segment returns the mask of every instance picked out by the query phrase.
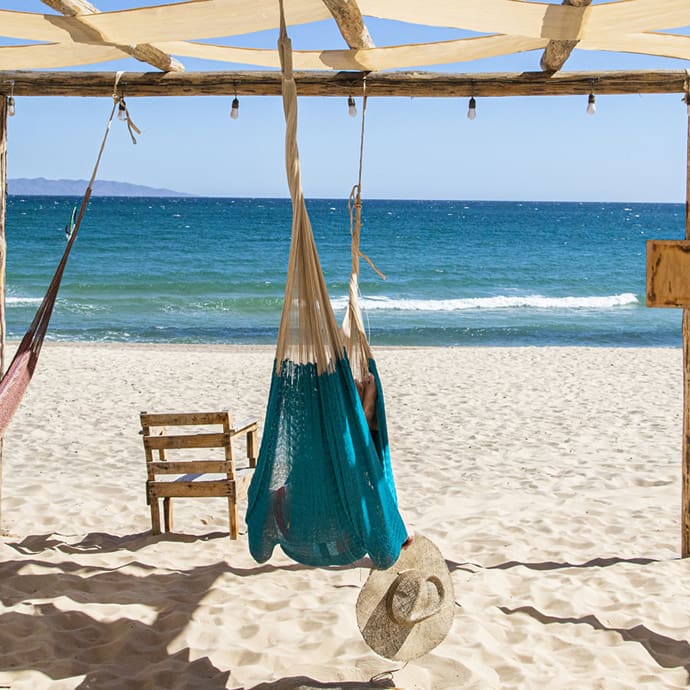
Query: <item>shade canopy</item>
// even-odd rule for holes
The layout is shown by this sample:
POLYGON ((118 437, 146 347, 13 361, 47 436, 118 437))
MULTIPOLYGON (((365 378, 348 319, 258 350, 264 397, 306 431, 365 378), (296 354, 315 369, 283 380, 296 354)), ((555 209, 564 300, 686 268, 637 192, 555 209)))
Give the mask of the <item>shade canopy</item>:
MULTIPOLYGON (((287 23, 292 26, 334 21, 338 31, 321 31, 325 45, 293 52, 295 70, 347 70, 370 71, 421 68, 466 62, 527 51, 535 51, 535 70, 559 71, 573 50, 611 51, 690 60, 690 2, 686 0, 619 0, 608 2, 573 0, 558 3, 509 0, 285 0, 287 23), (425 28, 418 35, 438 34, 438 28, 450 29, 456 39, 410 44, 394 37, 411 35, 406 23, 425 28), (385 32, 380 21, 375 22, 383 40, 367 27, 368 19, 386 20, 385 32)), ((0 70, 40 70, 92 65, 133 57, 142 61, 142 72, 152 65, 163 71, 184 71, 184 58, 256 68, 278 68, 278 52, 266 41, 267 48, 245 47, 248 35, 279 28, 278 0, 197 0, 103 12, 84 0, 44 0, 45 13, 0 9, 0 70)))

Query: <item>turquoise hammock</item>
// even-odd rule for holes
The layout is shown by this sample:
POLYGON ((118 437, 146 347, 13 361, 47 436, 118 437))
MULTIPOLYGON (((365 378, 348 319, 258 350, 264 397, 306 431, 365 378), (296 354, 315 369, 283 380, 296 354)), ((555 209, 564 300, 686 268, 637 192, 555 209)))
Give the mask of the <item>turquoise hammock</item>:
MULTIPOLYGON (((291 44, 286 32, 282 3, 279 48, 283 76, 282 87, 286 126, 286 165, 293 209, 292 232, 285 297, 262 440, 256 469, 249 490, 247 519, 250 554, 260 563, 268 560, 277 544, 293 560, 312 566, 342 565, 352 563, 369 554, 376 568, 387 568, 396 561, 408 533, 399 512, 390 460, 383 395, 376 366, 364 337, 359 309, 353 298, 357 281, 356 271, 361 253, 353 251, 353 275, 351 279, 351 303, 342 334, 338 328, 325 285, 302 190, 296 140, 297 122, 297 93, 292 71, 291 44), (376 403, 378 431, 370 432, 355 382, 348 352, 352 353, 354 366, 366 368, 373 375, 378 391, 376 403)), ((360 381, 366 372, 356 374, 360 381)))

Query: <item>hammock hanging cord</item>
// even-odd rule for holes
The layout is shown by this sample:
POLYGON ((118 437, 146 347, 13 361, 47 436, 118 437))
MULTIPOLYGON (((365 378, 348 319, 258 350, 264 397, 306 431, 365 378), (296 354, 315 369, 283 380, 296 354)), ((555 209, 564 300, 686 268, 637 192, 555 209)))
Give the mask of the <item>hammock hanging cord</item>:
POLYGON ((362 185, 366 106, 367 108, 366 75, 363 76, 362 110, 359 155, 358 180, 352 189, 348 201, 348 208, 350 219, 351 247, 351 256, 352 262, 349 286, 348 303, 342 325, 342 331, 345 349, 349 359, 354 378, 363 382, 370 372, 369 363, 373 356, 367 337, 359 301, 359 273, 360 259, 364 259, 382 280, 387 277, 379 270, 371 259, 360 250, 362 203, 361 197, 362 185))

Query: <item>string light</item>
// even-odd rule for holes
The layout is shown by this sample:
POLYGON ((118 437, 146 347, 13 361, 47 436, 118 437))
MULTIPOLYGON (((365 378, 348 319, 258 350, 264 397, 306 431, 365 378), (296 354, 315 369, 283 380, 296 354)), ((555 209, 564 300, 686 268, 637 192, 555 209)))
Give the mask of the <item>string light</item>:
POLYGON ((127 121, 127 112, 125 103, 124 98, 120 98, 118 106, 118 112, 117 116, 120 121, 127 121))
POLYGON ((237 96, 235 96, 232 101, 230 113, 230 118, 234 120, 238 119, 239 115, 239 100, 237 96))
POLYGON ((349 96, 347 101, 348 105, 348 112, 349 116, 354 117, 356 117, 357 113, 356 103, 354 98, 353 96, 349 96))
POLYGON ((474 120, 476 117, 476 100, 474 97, 470 97, 469 104, 467 114, 467 119, 474 120))
POLYGON ((586 110, 587 114, 592 115, 596 114, 597 109, 596 108, 596 99, 594 93, 590 93, 586 110))
POLYGON ((234 86, 234 97, 231 103, 230 118, 234 120, 238 119, 239 115, 239 100, 237 96, 237 84, 235 81, 234 86))
POLYGON ((7 100, 7 114, 10 118, 15 115, 15 109, 14 88, 14 81, 11 81, 11 93, 7 100))

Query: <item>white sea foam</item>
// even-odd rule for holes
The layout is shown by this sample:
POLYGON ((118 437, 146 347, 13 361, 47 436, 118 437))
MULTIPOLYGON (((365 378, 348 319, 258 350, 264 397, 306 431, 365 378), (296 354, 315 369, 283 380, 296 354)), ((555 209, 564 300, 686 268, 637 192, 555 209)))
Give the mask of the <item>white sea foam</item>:
MULTIPOLYGON (((550 297, 540 295, 514 296, 501 295, 492 297, 464 298, 439 300, 407 299, 403 298, 393 299, 386 297, 364 297, 360 299, 361 308, 368 311, 382 310, 444 312, 471 310, 492 310, 526 308, 539 309, 607 309, 638 304, 638 299, 633 293, 623 293, 618 295, 598 296, 580 296, 550 297)), ((333 299, 333 309, 344 309, 347 304, 347 297, 333 299)))
POLYGON ((8 306, 15 305, 38 304, 42 301, 42 298, 25 297, 11 296, 6 297, 6 302, 8 306))

